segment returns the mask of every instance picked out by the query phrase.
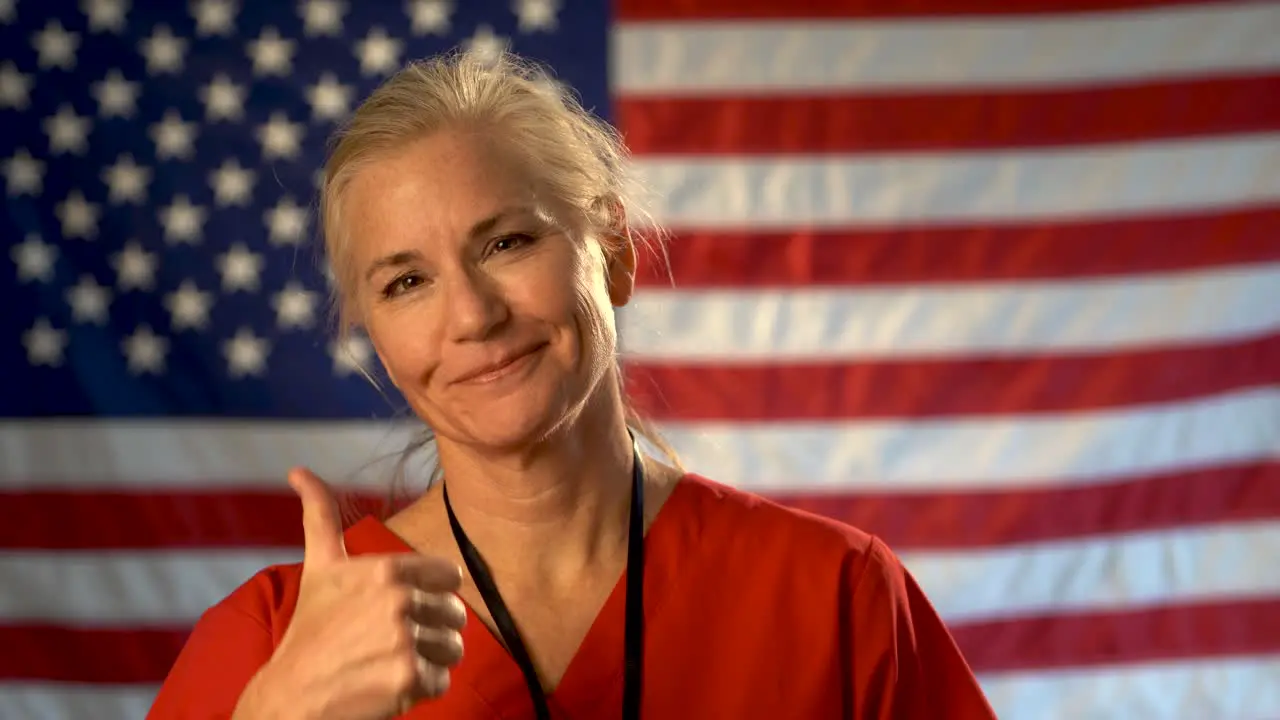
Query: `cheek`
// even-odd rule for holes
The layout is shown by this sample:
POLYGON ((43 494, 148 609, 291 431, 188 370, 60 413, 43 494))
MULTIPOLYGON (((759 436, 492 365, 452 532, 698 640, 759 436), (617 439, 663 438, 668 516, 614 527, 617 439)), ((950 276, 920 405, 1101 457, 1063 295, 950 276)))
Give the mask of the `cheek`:
POLYGON ((412 313, 409 307, 391 309, 379 308, 367 314, 365 327, 384 367, 398 387, 402 388, 423 381, 438 362, 438 354, 435 350, 430 323, 424 321, 421 313, 412 313))

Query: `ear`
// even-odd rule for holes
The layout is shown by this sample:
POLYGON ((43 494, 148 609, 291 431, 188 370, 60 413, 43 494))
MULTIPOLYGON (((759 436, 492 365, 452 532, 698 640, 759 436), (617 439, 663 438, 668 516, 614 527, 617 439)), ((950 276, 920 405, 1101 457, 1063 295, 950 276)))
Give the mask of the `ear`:
POLYGON ((626 220, 625 212, 620 203, 614 202, 610 208, 610 241, 605 247, 606 274, 611 304, 616 307, 623 307, 628 303, 634 293, 637 264, 637 253, 634 239, 626 220))

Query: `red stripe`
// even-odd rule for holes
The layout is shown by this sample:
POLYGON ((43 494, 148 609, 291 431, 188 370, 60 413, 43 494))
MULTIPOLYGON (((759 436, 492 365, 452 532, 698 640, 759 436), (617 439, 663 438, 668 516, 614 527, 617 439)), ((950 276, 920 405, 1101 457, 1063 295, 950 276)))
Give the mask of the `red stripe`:
POLYGON ((1280 462, 1261 462, 1221 467, 1073 486, 981 491, 949 491, 821 494, 817 492, 771 495, 781 503, 838 520, 877 535, 899 551, 967 549, 1204 525, 1280 518, 1280 462))
POLYGON ((675 97, 621 97, 615 102, 616 116, 632 151, 638 155, 732 154, 739 155, 841 153, 921 150, 963 150, 1151 140, 1201 135, 1272 130, 1280 127, 1280 75, 1217 78, 1123 86, 1026 91, 1004 90, 865 96, 675 97))
MULTIPOLYGON (((870 493, 821 494, 816 492, 771 495, 782 503, 840 520, 881 536, 898 549, 983 547, 1044 540, 1280 517, 1280 464, 1262 462, 1062 488, 1030 488, 990 492, 870 493)), ((0 526, 0 547, 7 549, 204 549, 238 547, 300 547, 302 539, 299 504, 291 493, 109 493, 84 491, 0 494, 0 501, 12 519, 0 526)))
MULTIPOLYGON (((199 490, 200 483, 191 482, 198 489, 157 491, 129 490, 0 491, 0 506, 6 509, 6 521, 0 524, 0 549, 48 550, 173 549, 298 548, 302 547, 301 510, 297 496, 288 491, 249 489, 199 490)), ((385 516, 387 494, 349 492, 343 495, 344 520, 349 523, 367 515, 385 516)))
POLYGON ((100 684, 160 683, 167 674, 190 633, 186 628, 125 628, 117 629, 95 628, 74 628, 50 625, 0 625, 0 666, 0 680, 36 680, 100 684))
POLYGON ((297 497, 286 489, 282 492, 239 490, 168 490, 161 492, 131 491, 102 491, 86 489, 62 491, 33 491, 0 493, 0 505, 6 509, 7 521, 0 524, 0 548, 39 550, 87 549, 211 549, 245 547, 302 547, 301 508, 297 497))
POLYGON ((786 3, 775 0, 615 0, 614 19, 625 21, 684 21, 739 19, 914 18, 942 18, 950 16, 1025 15, 1161 8, 1186 4, 1209 5, 1213 2, 1186 0, 1024 0, 1014 3, 1003 0, 957 0, 944 2, 940 0, 792 0, 786 3))
POLYGON ((951 626, 951 631, 975 672, 1037 670, 1270 654, 1280 651, 1280 598, 1244 599, 1115 611, 1048 615, 951 626))
POLYGON ((879 418, 905 419, 1093 410, 1182 400, 1247 388, 1280 384, 1280 333, 1257 338, 1184 347, 1092 354, 870 361, 843 361, 716 365, 649 363, 627 364, 628 389, 638 408, 655 419, 686 421, 820 421, 879 418))
MULTIPOLYGON (((1182 270, 1280 259, 1280 205, 1181 216, 1143 217, 1094 222, 1057 221, 1028 224, 789 231, 785 232, 686 232, 673 237, 668 249, 670 271, 677 288, 730 287, 738 288, 889 283, 915 284, 937 282, 1052 279, 1182 270)), ((672 280, 659 262, 643 262, 638 281, 643 286, 670 287, 672 280)))
MULTIPOLYGON (((1256 599, 1104 612, 1041 616, 977 623, 959 623, 950 628, 974 670, 983 673, 1263 654, 1280 651, 1280 599, 1256 599)), ((54 681, 99 684, 155 684, 164 679, 188 634, 185 629, 78 629, 41 625, 0 627, 0 681, 54 681)))

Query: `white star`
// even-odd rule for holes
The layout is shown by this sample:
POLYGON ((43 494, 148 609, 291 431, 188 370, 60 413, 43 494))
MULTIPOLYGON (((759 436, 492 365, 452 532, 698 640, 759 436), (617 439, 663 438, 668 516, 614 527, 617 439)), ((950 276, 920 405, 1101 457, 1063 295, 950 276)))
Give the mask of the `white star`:
POLYGON ((224 73, 217 73, 207 85, 200 89, 199 94, 206 108, 206 120, 211 121, 223 119, 234 121, 240 120, 243 116, 246 91, 244 87, 236 84, 224 73))
POLYGON ((11 61, 7 61, 0 68, 0 108, 9 108, 21 110, 26 109, 29 104, 29 94, 32 84, 30 77, 19 72, 15 64, 11 61))
POLYGON ((234 28, 235 15, 237 11, 237 4, 231 0, 196 0, 191 6, 191 11, 196 20, 196 35, 201 36, 218 35, 223 36, 230 35, 234 28))
POLYGON ((16 0, 0 0, 0 23, 8 24, 14 20, 16 16, 16 0))
POLYGON ((75 321, 105 325, 108 319, 108 306, 110 302, 110 294, 107 288, 98 284, 91 275, 86 274, 81 276, 77 285, 69 289, 66 294, 69 303, 72 309, 72 315, 75 321))
POLYGON ((559 0, 514 0, 513 9, 518 18, 518 27, 523 32, 545 31, 550 32, 555 30, 558 24, 556 15, 559 8, 559 0))
POLYGON ((348 114, 352 97, 353 88, 338 82, 336 76, 330 72, 326 72, 321 75, 319 82, 307 89, 308 100, 312 107, 314 120, 338 121, 348 114))
POLYGON ((510 44, 505 36, 496 35, 488 24, 480 24, 474 34, 465 43, 469 51, 475 53, 482 62, 489 63, 497 60, 510 44))
POLYGON ((35 324, 23 333, 23 342, 26 347, 29 365, 46 365, 52 367, 60 366, 64 359, 64 352, 67 342, 67 331, 52 327, 48 320, 42 317, 36 320, 35 324))
POLYGON ((346 10, 346 3, 339 0, 303 0, 299 4, 298 11, 304 22, 304 33, 308 36, 341 36, 343 16, 346 10))
POLYGON ((228 362, 228 371, 232 378, 244 377, 248 375, 262 375, 266 370, 266 359, 270 349, 270 345, 266 339, 256 337, 254 333, 247 328, 241 327, 231 340, 224 342, 223 350, 228 362))
POLYGON ((362 74, 370 75, 385 74, 393 71, 398 67, 400 55, 403 50, 403 42, 388 36, 382 27, 373 27, 364 39, 355 44, 355 53, 360 61, 362 74))
POLYGON ((102 172, 102 180, 108 187, 108 202, 115 204, 131 203, 140 205, 144 202, 148 184, 151 178, 151 172, 149 168, 137 165, 131 155, 126 153, 118 157, 117 161, 102 172))
POLYGON ((177 194, 171 203, 160 211, 160 222, 165 226, 165 239, 172 244, 183 243, 196 244, 200 242, 203 223, 206 219, 206 210, 201 206, 192 204, 185 194, 177 194))
POLYGON ((154 286, 156 269, 156 255, 145 251, 136 240, 130 240, 120 253, 115 254, 112 258, 112 263, 117 273, 117 285, 122 292, 132 289, 143 290, 149 290, 154 286))
POLYGON ((75 55, 79 46, 79 33, 67 32, 57 20, 49 20, 41 31, 35 35, 32 42, 38 54, 38 64, 41 69, 56 67, 68 70, 75 68, 76 59, 75 55))
POLYGON ((19 147, 14 156, 5 160, 1 171, 5 175, 7 192, 9 196, 29 195, 38 196, 43 190, 44 162, 40 160, 33 158, 25 148, 19 147))
POLYGON ((329 351, 334 360, 333 367, 334 373, 339 376, 345 376, 353 373, 366 374, 371 366, 373 355, 372 347, 365 337, 352 334, 330 344, 329 351))
POLYGON ((87 16, 90 31, 94 32, 103 31, 109 31, 113 33, 120 33, 124 31, 126 23, 126 14, 128 10, 128 0, 82 0, 80 4, 81 11, 87 16))
POLYGON ((78 116, 70 104, 62 104, 55 115, 44 119, 41 126, 49 137, 50 151, 54 155, 66 153, 79 155, 86 151, 91 122, 88 117, 78 116))
POLYGON ((126 357, 129 370, 133 373, 139 375, 146 373, 159 374, 164 373, 166 356, 169 348, 169 343, 167 339, 154 333, 150 327, 144 324, 136 328, 134 332, 121 342, 122 351, 126 357))
POLYGON ((405 7, 406 13, 411 17, 411 30, 416 36, 428 33, 446 35, 450 28, 450 15, 453 10, 453 0, 410 0, 405 7))
POLYGON ((17 273, 19 281, 24 282, 34 280, 42 282, 47 282, 52 279, 58 249, 54 246, 43 242, 39 236, 33 234, 27 236, 23 242, 15 245, 11 248, 10 255, 17 267, 17 273))
POLYGON ((160 161, 169 158, 189 159, 194 151, 194 144, 196 132, 196 124, 192 122, 184 122, 178 112, 172 108, 165 112, 161 122, 150 125, 150 136, 156 144, 156 156, 160 161))
POLYGON ((72 189, 66 199, 57 205, 55 212, 61 224, 62 236, 68 238, 79 238, 90 239, 96 237, 99 209, 97 205, 87 202, 80 190, 72 189))
POLYGON ((236 243, 225 253, 218 257, 217 263, 222 276, 222 286, 224 292, 233 292, 239 290, 249 292, 257 290, 259 286, 259 278, 263 265, 263 260, 261 256, 251 252, 241 243, 236 243))
POLYGON ((240 167, 236 158, 232 157, 224 161, 218 169, 210 173, 209 180, 214 190, 216 206, 247 206, 252 198, 252 191, 255 180, 255 175, 254 171, 240 167))
POLYGON ((139 92, 139 83, 127 81, 118 69, 111 69, 103 80, 94 84, 92 92, 98 102, 100 116, 109 117, 117 116, 127 118, 131 117, 136 111, 136 103, 139 92))
POLYGON ((264 213, 264 219, 269 231, 270 242, 277 245, 300 245, 305 239, 305 234, 307 226, 307 212, 305 208, 299 206, 288 196, 284 196, 273 208, 264 213))
POLYGON ((185 39, 175 36, 166 24, 160 24, 154 28, 151 36, 140 43, 140 52, 146 57, 148 73, 153 75, 165 73, 177 74, 182 70, 187 43, 185 39))
POLYGON ((279 33, 275 27, 265 27, 257 39, 249 42, 248 53, 253 61, 254 75, 272 75, 287 76, 292 70, 292 57, 294 50, 294 41, 281 38, 279 33))
POLYGON ((317 301, 317 293, 307 290, 301 285, 295 281, 290 281, 281 292, 277 293, 272 300, 272 304, 276 311, 278 325, 282 328, 309 328, 315 323, 315 308, 317 301))
POLYGON ((283 112, 272 112, 267 123, 259 126, 256 134, 262 146, 263 158, 267 160, 278 158, 294 159, 300 151, 301 142, 304 126, 300 123, 291 123, 283 112))
POLYGON ((178 289, 166 297, 165 304, 172 317, 171 323, 174 330, 191 329, 204 329, 208 324, 212 301, 212 294, 198 289, 192 280, 187 279, 182 281, 178 289))

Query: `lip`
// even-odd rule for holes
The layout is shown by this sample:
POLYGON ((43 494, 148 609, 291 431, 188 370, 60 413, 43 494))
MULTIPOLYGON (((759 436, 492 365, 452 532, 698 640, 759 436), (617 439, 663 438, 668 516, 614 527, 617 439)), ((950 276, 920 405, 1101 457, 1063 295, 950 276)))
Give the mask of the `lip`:
POLYGON ((454 380, 452 384, 481 384, 493 382, 517 371, 523 367, 540 351, 545 347, 547 343, 541 343, 513 352, 490 364, 470 371, 454 380))

